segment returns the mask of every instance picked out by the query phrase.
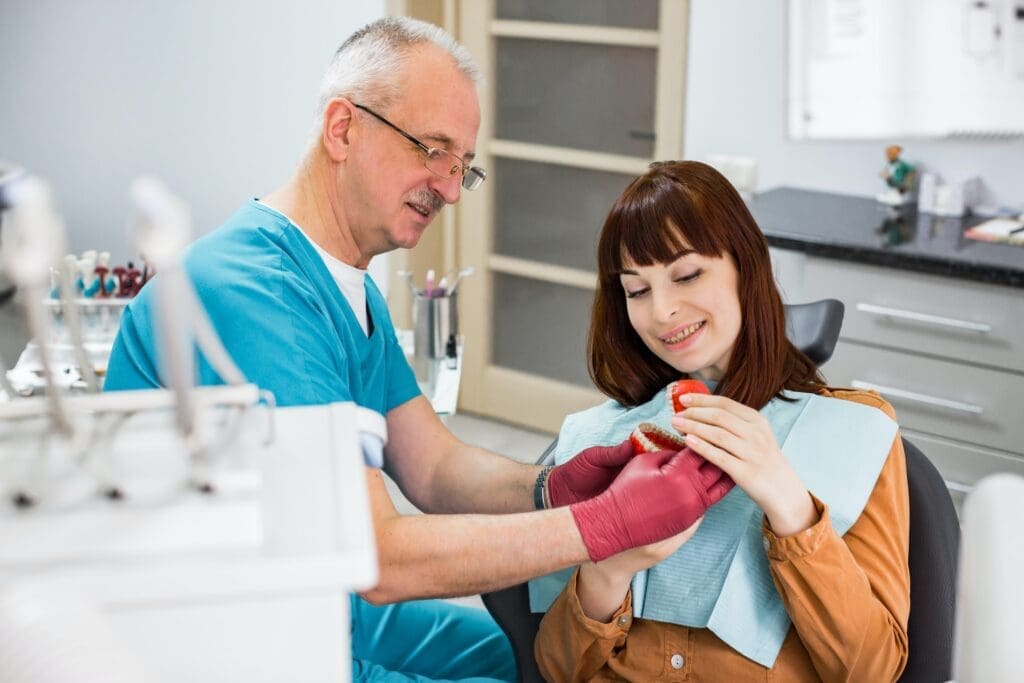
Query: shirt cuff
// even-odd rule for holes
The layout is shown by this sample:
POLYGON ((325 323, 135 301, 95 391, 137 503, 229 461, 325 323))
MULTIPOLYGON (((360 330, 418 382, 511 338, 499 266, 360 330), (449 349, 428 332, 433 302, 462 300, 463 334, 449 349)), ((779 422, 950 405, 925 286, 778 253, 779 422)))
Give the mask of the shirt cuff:
POLYGON ((579 573, 579 568, 577 568, 567 586, 567 590, 571 612, 576 621, 592 636, 598 639, 615 639, 628 633, 629 629, 633 622, 631 588, 627 593, 621 605, 613 615, 608 623, 601 622, 593 619, 585 614, 580 603, 577 590, 577 584, 579 573))
POLYGON ((810 494, 815 508, 819 516, 819 520, 810 527, 798 533, 784 537, 777 536, 770 527, 765 517, 762 524, 763 543, 769 560, 779 562, 790 561, 813 554, 826 540, 835 533, 830 521, 830 516, 827 506, 812 494, 810 494))

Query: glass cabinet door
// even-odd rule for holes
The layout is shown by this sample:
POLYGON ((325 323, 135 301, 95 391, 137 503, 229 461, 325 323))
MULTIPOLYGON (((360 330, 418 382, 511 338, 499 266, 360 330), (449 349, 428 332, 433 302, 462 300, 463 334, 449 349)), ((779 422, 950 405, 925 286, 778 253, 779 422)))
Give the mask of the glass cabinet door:
POLYGON ((460 37, 480 64, 486 80, 478 158, 491 172, 485 187, 460 205, 460 263, 478 266, 481 276, 460 294, 467 345, 461 408, 540 429, 556 431, 567 414, 603 401, 587 373, 586 346, 594 288, 597 238, 611 205, 626 187, 655 158, 681 158, 685 41, 688 6, 686 0, 597 0, 582 2, 539 0, 471 0, 460 4, 460 37))
POLYGON ((510 38, 500 38, 496 46, 496 81, 499 85, 495 113, 495 136, 500 139, 641 157, 652 157, 654 145, 654 105, 656 50, 651 48, 621 47, 510 38))
POLYGON ((570 167, 500 157, 495 159, 492 177, 499 190, 495 192, 493 215, 493 250, 495 254, 593 272, 595 266, 597 239, 602 225, 611 205, 634 177, 628 174, 570 167))
POLYGON ((555 0, 497 0, 495 7, 496 17, 502 19, 562 23, 571 24, 657 30, 659 5, 658 0, 555 0))

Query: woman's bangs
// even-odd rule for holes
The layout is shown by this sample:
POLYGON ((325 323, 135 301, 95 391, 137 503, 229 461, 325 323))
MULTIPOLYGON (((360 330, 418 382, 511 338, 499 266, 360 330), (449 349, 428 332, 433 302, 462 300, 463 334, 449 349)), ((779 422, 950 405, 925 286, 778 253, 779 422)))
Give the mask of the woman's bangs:
POLYGON ((724 253, 723 245, 718 244, 716 231, 708 229, 707 221, 692 204, 686 190, 674 182, 667 187, 661 187, 644 201, 636 201, 619 215, 618 220, 620 252, 616 270, 620 270, 624 261, 641 266, 671 263, 683 250, 692 250, 702 255, 715 257, 724 253))

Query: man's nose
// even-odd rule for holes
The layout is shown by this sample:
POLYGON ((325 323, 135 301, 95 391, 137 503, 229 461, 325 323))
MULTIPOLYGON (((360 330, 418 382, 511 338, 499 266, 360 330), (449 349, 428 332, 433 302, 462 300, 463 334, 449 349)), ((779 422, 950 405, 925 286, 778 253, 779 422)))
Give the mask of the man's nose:
POLYGON ((454 204, 459 201, 461 194, 461 185, 462 177, 461 173, 457 173, 445 179, 434 176, 428 185, 433 190, 439 194, 447 204, 454 204))

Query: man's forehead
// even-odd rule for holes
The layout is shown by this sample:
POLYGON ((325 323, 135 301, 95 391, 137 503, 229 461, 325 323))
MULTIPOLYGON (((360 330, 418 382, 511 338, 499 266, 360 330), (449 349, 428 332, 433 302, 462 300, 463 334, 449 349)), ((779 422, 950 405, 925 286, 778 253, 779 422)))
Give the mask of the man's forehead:
POLYGON ((456 153, 462 152, 466 156, 472 156, 480 123, 480 108, 476 87, 468 77, 461 72, 451 56, 437 48, 417 50, 407 68, 404 80, 403 96, 398 104, 405 115, 412 134, 424 141, 456 153))
POLYGON ((469 161, 476 157, 475 152, 472 147, 465 149, 459 149, 458 143, 446 134, 440 131, 434 131, 422 134, 419 138, 424 142, 436 147, 458 154, 465 161, 469 161))
POLYGON ((408 102, 402 114, 410 133, 425 143, 457 154, 467 159, 475 156, 476 139, 479 127, 479 118, 478 109, 467 110, 466 104, 459 105, 452 102, 446 107, 443 102, 434 107, 429 100, 422 106, 417 107, 415 102, 408 102))

